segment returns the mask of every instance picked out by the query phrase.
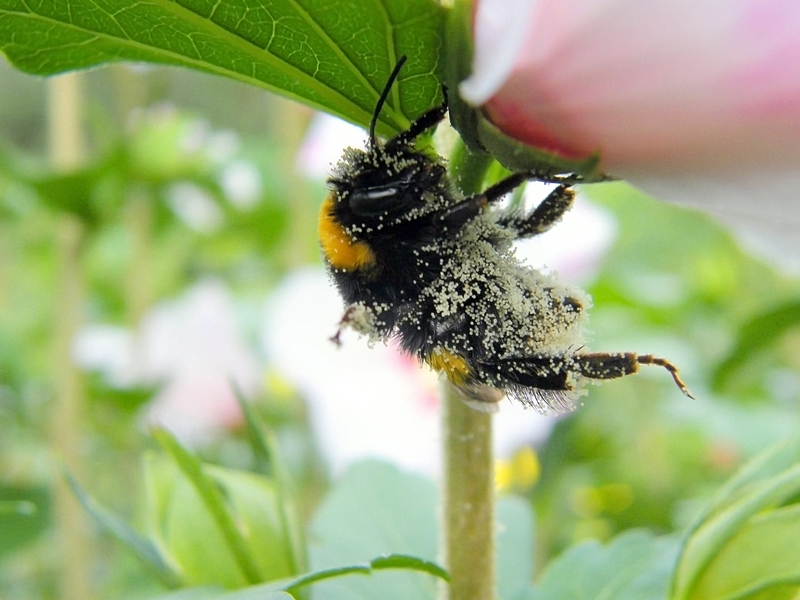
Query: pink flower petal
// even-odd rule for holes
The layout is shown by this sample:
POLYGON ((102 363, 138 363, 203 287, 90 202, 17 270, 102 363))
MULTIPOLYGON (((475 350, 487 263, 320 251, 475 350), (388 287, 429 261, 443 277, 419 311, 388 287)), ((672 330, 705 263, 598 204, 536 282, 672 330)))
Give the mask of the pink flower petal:
POLYGON ((479 107, 506 133, 531 145, 575 159, 600 151, 603 170, 630 181, 661 199, 696 206, 720 216, 753 247, 766 252, 782 266, 800 272, 800 212, 797 208, 800 170, 800 4, 792 0, 672 0, 668 2, 643 2, 639 0, 532 0, 523 8, 517 0, 476 0, 474 72, 459 88, 465 100, 479 107))
POLYGON ((659 3, 634 0, 539 0, 521 12, 512 0, 481 0, 476 11, 476 73, 463 84, 462 92, 469 101, 483 103, 492 120, 506 132, 530 144, 576 157, 601 150, 604 168, 623 177, 642 172, 737 170, 743 165, 796 165, 800 153, 800 4, 786 0, 741 0, 722 3, 710 0, 677 0, 659 3), (508 73, 508 55, 515 47, 519 49, 508 77, 500 85, 488 66, 494 62, 500 74, 508 73), (519 47, 518 39, 523 28, 525 43, 519 47), (497 35, 506 24, 508 36, 497 35))

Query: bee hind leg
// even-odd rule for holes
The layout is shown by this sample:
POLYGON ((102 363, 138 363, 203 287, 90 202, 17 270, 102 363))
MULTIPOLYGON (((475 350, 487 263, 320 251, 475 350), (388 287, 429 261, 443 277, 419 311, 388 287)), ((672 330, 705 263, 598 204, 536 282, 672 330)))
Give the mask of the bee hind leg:
POLYGON ((680 377, 678 368, 665 358, 661 358, 650 354, 644 355, 629 352, 627 353, 597 353, 583 354, 575 356, 576 366, 581 375, 593 379, 614 379, 637 373, 640 365, 650 365, 663 367, 669 372, 679 389, 688 397, 695 398, 680 377))

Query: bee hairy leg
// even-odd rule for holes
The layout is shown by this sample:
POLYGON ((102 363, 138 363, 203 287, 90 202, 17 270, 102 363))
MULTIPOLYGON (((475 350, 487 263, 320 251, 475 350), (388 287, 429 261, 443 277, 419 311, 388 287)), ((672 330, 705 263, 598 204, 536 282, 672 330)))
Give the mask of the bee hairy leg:
POLYGON ((512 174, 491 186, 478 195, 484 198, 486 202, 490 204, 497 201, 507 194, 511 192, 523 183, 527 181, 536 181, 544 183, 554 183, 567 188, 583 181, 583 177, 579 175, 556 175, 542 171, 519 171, 512 174))
POLYGON ((565 185, 559 185, 534 209, 528 213, 511 213, 504 215, 497 221, 501 227, 513 229, 519 238, 530 237, 543 233, 551 228, 560 221, 564 214, 570 210, 574 204, 575 190, 565 185))
POLYGON ((657 357, 653 355, 641 355, 630 353, 594 353, 577 355, 574 359, 580 374, 591 379, 613 379, 623 377, 638 372, 640 365, 647 365, 664 367, 671 375, 676 384, 683 393, 690 398, 695 398, 680 377, 678 368, 666 359, 657 357))
POLYGON ((339 322, 337 329, 334 335, 329 338, 336 346, 341 346, 341 335, 345 329, 351 328, 361 334, 369 336, 378 333, 375 327, 376 321, 375 314, 366 306, 362 303, 355 303, 348 306, 339 322))
POLYGON ((529 356, 504 358, 496 361, 482 361, 480 365, 482 371, 490 375, 490 380, 496 380, 500 383, 508 382, 513 385, 544 390, 562 390, 567 391, 573 389, 570 380, 572 357, 557 355, 531 355, 529 356))
MULTIPOLYGON (((531 236, 545 231, 554 225, 573 204, 574 192, 564 183, 557 188, 535 209, 527 215, 508 214, 499 219, 498 224, 502 227, 516 229, 519 237, 531 236)), ((526 171, 513 174, 488 188, 484 192, 470 196, 442 213, 438 219, 438 224, 443 227, 459 228, 483 211, 490 204, 500 199, 530 178, 526 171)))
POLYGON ((356 309, 356 306, 349 306, 339 321, 335 334, 328 339, 338 347, 342 347, 341 338, 342 333, 350 324, 350 322, 356 309))
POLYGON ((385 146, 386 152, 390 152, 395 148, 399 146, 408 146, 421 134, 437 125, 444 117, 448 109, 446 103, 431 109, 424 113, 411 124, 408 129, 402 132, 388 141, 385 146))
POLYGON ((603 380, 620 378, 637 373, 641 365, 661 366, 668 371, 679 388, 687 397, 694 398, 686 385, 679 376, 678 368, 666 359, 650 355, 641 355, 629 353, 600 353, 549 355, 537 355, 508 358, 497 361, 481 362, 481 370, 492 378, 508 382, 515 386, 555 391, 571 391, 575 389, 576 379, 582 376, 590 379, 603 380))

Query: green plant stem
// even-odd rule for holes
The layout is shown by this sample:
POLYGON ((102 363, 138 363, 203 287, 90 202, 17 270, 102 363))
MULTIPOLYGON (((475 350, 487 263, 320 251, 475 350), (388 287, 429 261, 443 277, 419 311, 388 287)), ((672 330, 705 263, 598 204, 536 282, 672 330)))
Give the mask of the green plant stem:
POLYGON ((292 202, 288 203, 288 227, 282 243, 282 251, 278 253, 286 269, 296 268, 318 259, 319 249, 316 236, 310 236, 309 231, 315 231, 318 206, 318 198, 310 194, 311 189, 296 167, 295 161, 308 128, 308 124, 312 113, 305 107, 297 103, 276 96, 270 99, 270 111, 271 129, 283 150, 278 160, 278 167, 285 175, 291 192, 292 202))
MULTIPOLYGON (((154 198, 151 186, 143 183, 129 185, 126 189, 123 219, 129 241, 129 256, 125 281, 125 295, 126 325, 136 331, 142 318, 152 306, 154 297, 154 286, 153 279, 154 259, 152 255, 153 237, 155 223, 154 198)), ((118 64, 107 68, 112 75, 115 105, 119 127, 124 131, 128 126, 132 113, 146 106, 150 90, 149 74, 135 71, 127 64, 118 64)), ((135 356, 136 368, 140 366, 141 356, 135 356)))
POLYGON ((492 437, 492 414, 473 410, 461 400, 451 385, 447 384, 445 393, 444 434, 445 473, 444 490, 444 546, 445 564, 451 578, 446 598, 450 600, 493 600, 495 592, 495 572, 494 483, 492 437))
POLYGON ((454 184, 465 194, 477 193, 482 187, 485 175, 492 161, 491 157, 487 154, 477 154, 469 151, 463 142, 458 142, 453 149, 449 161, 449 174, 454 184))
MULTIPOLYGON (((444 481, 442 531, 444 561, 451 578, 450 586, 442 586, 442 600, 493 600, 495 593, 495 544, 494 483, 491 414, 474 410, 463 402, 452 385, 446 384, 444 393, 443 440, 444 481)), ((451 178, 464 194, 476 193, 481 188, 484 175, 491 162, 491 157, 469 153, 462 143, 454 148, 449 161, 451 178)))
MULTIPOLYGON (((75 337, 82 323, 83 287, 83 273, 80 259, 84 232, 83 224, 73 215, 63 215, 59 221, 56 236, 56 248, 59 277, 57 291, 54 339, 54 368, 55 402, 52 413, 51 440, 56 462, 62 464, 74 475, 83 479, 86 469, 82 458, 84 397, 85 393, 82 375, 72 360, 72 348, 75 337)), ((61 562, 58 578, 58 597, 62 600, 85 600, 91 598, 90 576, 92 552, 86 516, 58 469, 53 486, 53 498, 55 514, 55 528, 61 562)), ((49 145, 51 162, 55 171, 62 172, 73 170, 83 162, 85 154, 82 132, 80 74, 70 74, 49 80, 48 100, 49 145)))

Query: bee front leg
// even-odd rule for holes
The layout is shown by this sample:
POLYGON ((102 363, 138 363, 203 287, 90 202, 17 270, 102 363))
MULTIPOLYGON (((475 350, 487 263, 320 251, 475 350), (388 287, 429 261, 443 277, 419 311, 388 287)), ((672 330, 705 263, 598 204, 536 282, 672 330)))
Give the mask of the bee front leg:
POLYGON ((341 346, 341 336, 343 331, 350 327, 362 335, 366 335, 371 338, 377 333, 376 326, 376 318, 374 312, 363 303, 355 303, 348 306, 339 322, 337 329, 334 335, 329 338, 336 346, 341 346))

